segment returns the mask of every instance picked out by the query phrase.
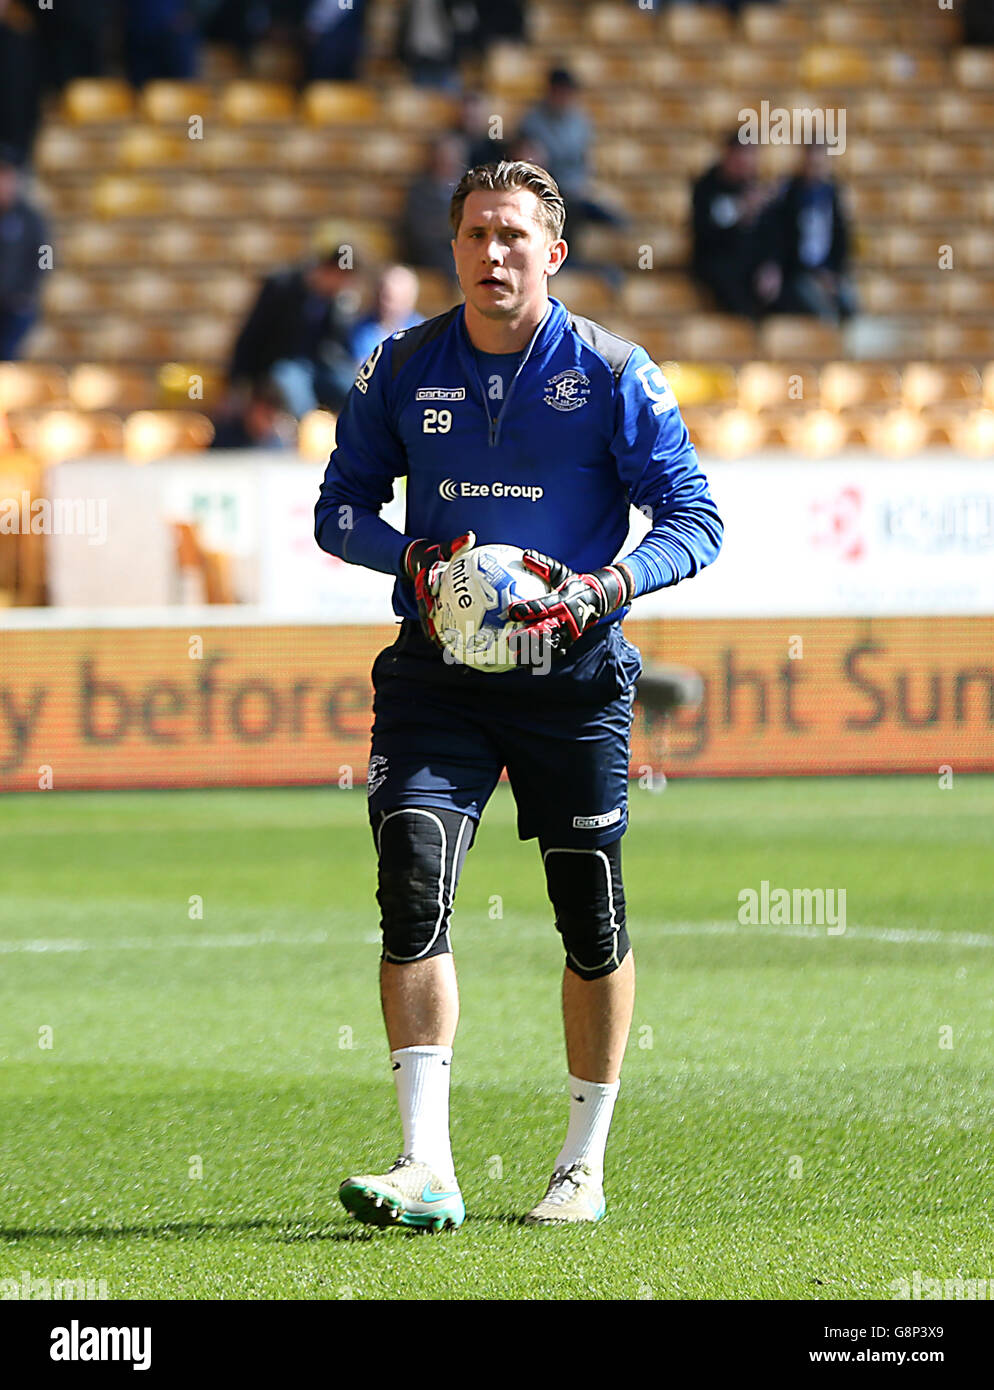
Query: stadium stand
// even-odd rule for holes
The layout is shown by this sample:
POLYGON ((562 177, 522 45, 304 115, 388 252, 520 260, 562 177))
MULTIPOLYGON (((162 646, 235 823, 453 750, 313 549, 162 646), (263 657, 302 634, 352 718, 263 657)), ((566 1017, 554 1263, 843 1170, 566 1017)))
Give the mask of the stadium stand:
MULTIPOLYGON (((994 235, 989 229, 994 206, 994 68, 989 50, 963 48, 956 13, 875 0, 819 6, 810 0, 745 5, 736 17, 719 7, 679 5, 654 14, 617 4, 532 0, 526 44, 499 41, 464 63, 463 79, 512 130, 544 86, 549 67, 564 64, 577 74, 596 132, 595 195, 629 212, 631 227, 591 226, 579 247, 584 265, 607 264, 619 280, 568 268, 557 285, 571 306, 642 342, 672 375, 696 438, 721 454, 782 445, 823 452, 826 440, 870 441, 900 454, 922 429, 897 427, 892 414, 980 447, 990 430, 973 416, 991 409, 994 349, 994 235), (780 314, 759 324, 716 313, 687 276, 689 189, 740 111, 774 97, 780 108, 845 108, 847 150, 835 160, 855 226, 855 282, 863 314, 851 329, 780 314), (790 375, 804 378, 803 399, 785 396, 790 375), (953 247, 955 273, 940 267, 943 247, 953 247)), ((30 412, 42 408, 95 413, 88 444, 151 438, 148 425, 132 428, 128 412, 191 405, 165 383, 196 373, 208 385, 180 433, 187 447, 210 441, 198 424, 224 391, 223 364, 262 274, 305 255, 316 222, 338 219, 370 267, 394 259, 403 198, 433 141, 455 127, 458 100, 447 92, 412 86, 396 54, 397 0, 372 5, 360 82, 297 83, 296 54, 263 41, 246 76, 220 46, 207 44, 197 82, 151 81, 138 93, 119 76, 71 80, 46 111, 35 151, 36 193, 52 227, 56 256, 24 362, 3 368, 0 397, 15 436, 31 433, 42 450, 63 449, 68 429, 36 430, 30 412)), ((420 308, 428 316, 452 302, 446 275, 424 272, 420 308)), ((794 165, 796 149, 767 145, 761 152, 766 177, 781 177, 794 165)))

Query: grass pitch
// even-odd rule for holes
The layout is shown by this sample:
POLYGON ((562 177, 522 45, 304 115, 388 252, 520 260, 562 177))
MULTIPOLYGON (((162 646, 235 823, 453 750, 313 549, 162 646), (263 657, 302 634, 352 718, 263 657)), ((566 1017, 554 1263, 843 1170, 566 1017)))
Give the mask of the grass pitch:
POLYGON ((453 1071, 453 1145, 469 1217, 459 1232, 430 1236, 359 1227, 337 1203, 337 1183, 351 1172, 385 1169, 401 1145, 377 997, 374 865, 362 790, 18 795, 0 799, 0 1141, 4 1180, 0 1227, 0 1279, 104 1279, 111 1299, 703 1299, 707 1298, 890 1299, 900 1278, 994 1278, 989 1230, 994 1118, 994 778, 957 778, 954 789, 909 779, 673 783, 663 797, 634 789, 624 870, 639 981, 635 1020, 607 1161, 608 1218, 594 1229, 520 1229, 515 1220, 541 1196, 566 1123, 565 1068, 558 1000, 561 960, 534 844, 519 844, 506 787, 495 796, 467 864, 452 927, 464 1006, 453 1071), (739 892, 771 886, 846 889, 846 931, 738 924, 739 892))

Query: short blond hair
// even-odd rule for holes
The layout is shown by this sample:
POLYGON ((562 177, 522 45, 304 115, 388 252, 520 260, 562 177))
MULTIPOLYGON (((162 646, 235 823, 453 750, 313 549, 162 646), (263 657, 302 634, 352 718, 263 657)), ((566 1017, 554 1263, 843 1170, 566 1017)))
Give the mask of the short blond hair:
POLYGON ((473 191, 508 191, 516 189, 525 189, 535 194, 539 201, 537 220, 545 227, 551 241, 558 241, 562 236, 566 213, 565 203, 554 179, 544 168, 528 162, 503 160, 473 167, 465 173, 454 190, 450 205, 450 221, 453 237, 458 235, 467 196, 473 191))

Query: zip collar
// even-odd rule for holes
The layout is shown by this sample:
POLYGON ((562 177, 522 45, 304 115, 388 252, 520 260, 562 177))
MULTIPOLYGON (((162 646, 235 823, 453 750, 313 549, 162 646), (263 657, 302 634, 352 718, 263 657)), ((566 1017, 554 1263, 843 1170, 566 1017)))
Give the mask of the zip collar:
POLYGON ((515 386, 521 373, 531 358, 540 356, 549 350, 562 335, 567 321, 567 312, 562 302, 550 296, 548 309, 543 319, 536 328, 525 350, 496 420, 491 414, 487 395, 480 377, 477 357, 465 323, 465 303, 459 308, 457 338, 459 354, 466 374, 477 381, 489 423, 488 442, 490 447, 494 447, 499 443, 501 427, 506 415, 515 386))

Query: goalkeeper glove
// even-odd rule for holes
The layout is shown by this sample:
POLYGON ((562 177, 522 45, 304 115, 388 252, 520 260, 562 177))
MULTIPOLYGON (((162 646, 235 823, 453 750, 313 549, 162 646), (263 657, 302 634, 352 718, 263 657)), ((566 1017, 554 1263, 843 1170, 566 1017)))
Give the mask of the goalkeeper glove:
POLYGON ((533 550, 524 552, 523 565, 552 586, 553 592, 539 599, 516 602, 508 608, 508 618, 526 623, 523 632, 549 637, 556 651, 561 654, 570 647, 591 624, 631 602, 634 591, 634 578, 624 565, 614 565, 578 575, 563 563, 533 550))
POLYGON ((441 648, 442 644, 434 623, 434 609, 440 581, 449 561, 462 551, 476 546, 475 534, 470 532, 447 543, 434 543, 425 539, 413 540, 404 552, 401 564, 401 574, 413 583, 422 630, 435 646, 441 648))

